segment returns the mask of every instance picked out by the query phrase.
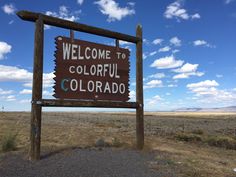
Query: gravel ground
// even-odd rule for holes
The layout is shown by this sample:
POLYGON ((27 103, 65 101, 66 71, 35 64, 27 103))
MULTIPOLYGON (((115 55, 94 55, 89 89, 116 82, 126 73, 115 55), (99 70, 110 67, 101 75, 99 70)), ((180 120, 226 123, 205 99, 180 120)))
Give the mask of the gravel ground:
POLYGON ((26 156, 21 153, 10 153, 5 155, 1 157, 0 164, 0 177, 68 177, 159 177, 166 176, 170 177, 174 175, 170 174, 165 174, 168 172, 160 172, 156 170, 151 169, 149 165, 151 163, 155 160, 156 154, 152 153, 144 152, 140 152, 132 150, 124 150, 118 149, 106 148, 101 150, 95 149, 77 149, 55 153, 53 154, 44 155, 40 161, 35 162, 31 162, 26 159, 26 156))

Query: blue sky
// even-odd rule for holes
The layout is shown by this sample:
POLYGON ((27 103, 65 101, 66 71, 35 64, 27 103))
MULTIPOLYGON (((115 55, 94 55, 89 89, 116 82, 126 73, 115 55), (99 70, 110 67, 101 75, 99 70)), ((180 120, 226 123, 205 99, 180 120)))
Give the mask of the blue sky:
MULTIPOLYGON (((34 31, 34 23, 23 21, 14 14, 19 10, 25 10, 44 13, 52 16, 128 34, 135 35, 136 24, 141 24, 143 28, 143 33, 144 95, 146 111, 171 110, 184 107, 219 107, 236 105, 236 46, 236 0, 159 0, 141 1, 101 0, 74 0, 28 1, 0 0, 0 18, 1 22, 0 35, 0 106, 9 111, 30 111, 32 80, 34 31)), ((55 49, 54 38, 59 35, 69 36, 69 31, 55 27, 45 26, 44 51, 44 86, 43 98, 52 98, 53 72, 54 67, 53 56, 55 49)), ((121 41, 120 43, 122 47, 130 49, 131 53, 130 91, 132 101, 135 95, 135 45, 121 41)), ((75 37, 81 39, 110 45, 114 45, 114 40, 107 38, 76 32, 75 37)), ((59 110, 54 107, 46 110, 59 110)))

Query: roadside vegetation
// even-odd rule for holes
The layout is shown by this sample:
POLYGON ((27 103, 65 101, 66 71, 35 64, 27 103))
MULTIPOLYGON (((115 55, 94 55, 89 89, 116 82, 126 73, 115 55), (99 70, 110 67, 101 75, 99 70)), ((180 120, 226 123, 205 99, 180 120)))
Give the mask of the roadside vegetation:
POLYGON ((236 137, 229 136, 225 135, 205 135, 201 130, 200 132, 184 133, 179 133, 174 136, 177 140, 182 141, 194 143, 199 143, 206 144, 210 146, 213 146, 221 148, 236 150, 236 137))
POLYGON ((1 142, 1 151, 4 152, 12 151, 16 150, 17 145, 16 144, 16 140, 17 134, 13 132, 8 132, 4 135, 3 136, 1 142))
MULTIPOLYGON (((149 165, 154 171, 160 169, 174 171, 176 176, 185 177, 199 176, 206 177, 210 176, 219 177, 231 177, 236 176, 236 172, 233 171, 236 166, 236 113, 178 113, 147 113, 144 118, 145 122, 145 146, 143 152, 156 152, 156 157, 157 161, 150 162, 149 165), (161 161, 164 163, 157 163, 161 161)), ((62 149, 70 149, 71 147, 92 148, 124 148, 135 149, 136 134, 135 129, 135 113, 101 113, 75 112, 71 113, 65 112, 58 113, 54 112, 44 112, 42 118, 42 127, 41 146, 42 152, 53 152, 62 149)), ((28 152, 29 144, 30 120, 30 113, 25 112, 17 113, 12 112, 10 113, 0 113, 0 148, 1 156, 5 152, 14 150, 28 152)))

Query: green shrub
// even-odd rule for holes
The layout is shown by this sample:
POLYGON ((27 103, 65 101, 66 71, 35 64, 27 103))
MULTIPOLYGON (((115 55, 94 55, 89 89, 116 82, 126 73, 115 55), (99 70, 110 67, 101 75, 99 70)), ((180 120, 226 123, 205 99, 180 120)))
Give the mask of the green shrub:
POLYGON ((236 150, 236 139, 234 137, 224 136, 201 136, 201 131, 196 131, 194 135, 193 133, 180 133, 175 135, 175 138, 180 141, 191 142, 200 142, 208 144, 208 145, 223 148, 236 150))
POLYGON ((180 141, 193 142, 197 142, 202 141, 202 137, 198 135, 194 134, 181 133, 176 135, 175 134, 175 138, 180 141))
POLYGON ((204 133, 205 132, 201 129, 195 129, 197 130, 193 130, 192 133, 194 134, 203 135, 204 133))
POLYGON ((209 137, 205 140, 207 144, 211 146, 222 147, 228 149, 232 149, 236 150, 236 140, 230 137, 222 136, 213 136, 209 137))
POLYGON ((12 151, 16 149, 16 140, 17 134, 15 133, 9 132, 7 133, 3 136, 2 141, 1 149, 3 152, 12 151))

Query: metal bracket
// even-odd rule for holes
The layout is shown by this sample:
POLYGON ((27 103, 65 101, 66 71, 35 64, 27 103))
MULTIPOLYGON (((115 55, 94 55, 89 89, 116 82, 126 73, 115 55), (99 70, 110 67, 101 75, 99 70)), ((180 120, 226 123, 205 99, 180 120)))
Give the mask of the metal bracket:
POLYGON ((31 104, 42 105, 42 101, 33 101, 32 99, 31 104))

